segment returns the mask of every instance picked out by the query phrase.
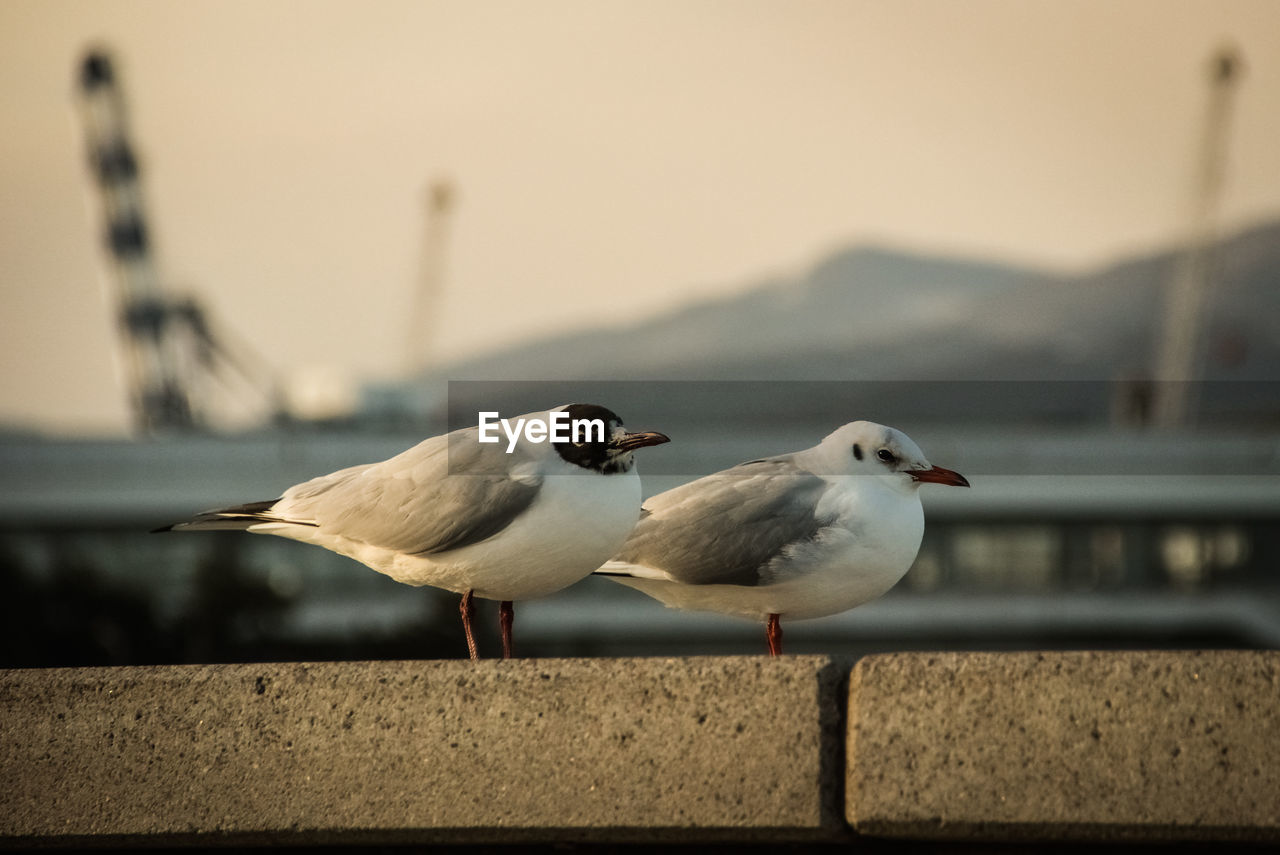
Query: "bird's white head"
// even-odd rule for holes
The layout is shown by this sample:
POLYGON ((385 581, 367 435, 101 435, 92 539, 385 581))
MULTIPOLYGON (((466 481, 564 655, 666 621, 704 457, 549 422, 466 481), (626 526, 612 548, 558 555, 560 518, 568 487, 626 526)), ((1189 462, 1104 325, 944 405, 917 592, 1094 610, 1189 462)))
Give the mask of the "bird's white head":
POLYGON ((856 421, 842 426, 827 436, 814 449, 826 474, 879 476, 895 488, 905 491, 915 491, 923 482, 969 487, 968 481, 960 473, 932 465, 917 444, 899 430, 867 421, 856 421))

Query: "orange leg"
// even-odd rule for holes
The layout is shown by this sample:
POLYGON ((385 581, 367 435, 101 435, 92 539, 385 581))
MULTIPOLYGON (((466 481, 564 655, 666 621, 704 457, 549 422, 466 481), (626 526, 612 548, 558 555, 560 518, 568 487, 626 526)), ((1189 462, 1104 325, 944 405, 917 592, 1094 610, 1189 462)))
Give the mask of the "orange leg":
POLYGON ((783 635, 780 623, 780 616, 775 613, 771 613, 768 618, 766 632, 770 655, 775 657, 782 655, 782 637, 783 635))
POLYGON ((499 617, 503 655, 503 659, 511 659, 514 655, 512 632, 514 614, 512 601, 500 601, 499 617))
POLYGON ((462 597, 460 604, 460 611, 469 655, 472 660, 478 660, 478 650, 472 629, 472 622, 475 612, 473 601, 473 592, 469 589, 462 597))

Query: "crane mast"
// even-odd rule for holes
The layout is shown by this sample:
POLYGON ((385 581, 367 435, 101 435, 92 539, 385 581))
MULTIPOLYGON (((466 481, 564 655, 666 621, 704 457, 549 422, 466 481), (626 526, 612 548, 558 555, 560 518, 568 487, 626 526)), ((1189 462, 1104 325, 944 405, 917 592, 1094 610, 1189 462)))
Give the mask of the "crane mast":
POLYGON ((224 336, 215 336, 203 307, 193 297, 174 294, 165 288, 156 270, 141 188, 139 161, 130 138, 126 106, 112 58, 104 49, 90 50, 80 63, 78 81, 80 111, 87 138, 90 167, 100 192, 105 223, 105 241, 117 287, 131 401, 137 426, 145 432, 207 429, 209 381, 223 368, 231 368, 265 400, 273 418, 284 417, 279 385, 259 360, 241 346, 232 349, 224 336))
POLYGON ((105 218, 106 242, 119 292, 120 320, 126 344, 132 401, 137 423, 145 430, 194 428, 198 417, 192 406, 184 354, 187 345, 176 321, 194 308, 170 299, 162 288, 152 259, 150 238, 139 180, 139 163, 129 136, 125 104, 110 55, 95 49, 83 58, 79 76, 80 106, 88 140, 90 166, 100 188, 105 218))
POLYGON ((451 182, 441 179, 431 183, 426 194, 425 232, 423 238, 420 276, 411 311, 406 346, 405 376, 414 377, 430 368, 441 295, 444 289, 446 259, 451 214, 456 201, 456 192, 451 182))
POLYGON ((1163 324, 1155 356, 1155 380, 1152 418, 1156 426, 1166 428, 1186 426, 1195 402, 1194 382, 1198 375, 1202 318, 1214 271, 1217 213, 1225 176, 1230 124, 1235 88, 1242 72, 1242 60, 1234 47, 1224 46, 1215 53, 1210 65, 1210 92, 1200 148, 1186 247, 1175 265, 1173 277, 1168 286, 1163 324))

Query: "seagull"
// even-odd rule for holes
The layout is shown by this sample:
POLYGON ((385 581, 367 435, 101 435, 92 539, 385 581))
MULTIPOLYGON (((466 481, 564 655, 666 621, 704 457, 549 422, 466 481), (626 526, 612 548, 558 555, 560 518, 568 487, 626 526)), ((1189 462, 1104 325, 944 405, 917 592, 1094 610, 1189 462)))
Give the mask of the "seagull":
POLYGON ((346 468, 288 488, 279 498, 215 510, 154 531, 233 529, 279 536, 317 545, 352 558, 409 586, 429 585, 462 594, 460 611, 470 658, 479 658, 472 626, 475 597, 498 600, 503 659, 512 657, 513 601, 551 594, 589 575, 620 548, 639 516, 641 492, 632 452, 670 440, 658 432, 628 433, 616 413, 594 404, 571 404, 506 421, 520 426, 564 420, 589 425, 583 432, 547 433, 540 443, 530 428, 520 437, 485 436, 483 424, 433 437, 385 461, 346 468))
POLYGON ((644 503, 639 521, 621 549, 597 573, 642 592, 673 608, 722 613, 764 622, 770 655, 781 655, 781 618, 806 619, 837 614, 883 595, 908 571, 919 549, 925 524, 918 489, 924 482, 969 487, 968 481, 956 472, 930 464, 918 446, 900 430, 858 420, 838 428, 813 448, 743 463, 654 496, 644 503))

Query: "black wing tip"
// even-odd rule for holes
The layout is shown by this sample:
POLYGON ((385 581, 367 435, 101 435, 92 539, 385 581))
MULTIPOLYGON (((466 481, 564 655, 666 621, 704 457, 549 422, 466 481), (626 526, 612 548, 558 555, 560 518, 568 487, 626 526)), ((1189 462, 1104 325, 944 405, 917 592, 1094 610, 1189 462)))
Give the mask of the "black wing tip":
POLYGON ((278 517, 270 516, 268 512, 281 499, 253 502, 231 507, 200 513, 191 519, 151 529, 149 533, 161 533, 191 528, 197 530, 212 529, 221 524, 225 527, 232 528, 237 527, 229 524, 240 523, 246 527, 257 522, 287 522, 298 525, 319 526, 315 522, 286 520, 278 517))
POLYGON ((280 497, 270 500, 252 502, 226 508, 217 511, 207 512, 211 514, 249 516, 258 516, 264 514, 280 501, 280 497))

